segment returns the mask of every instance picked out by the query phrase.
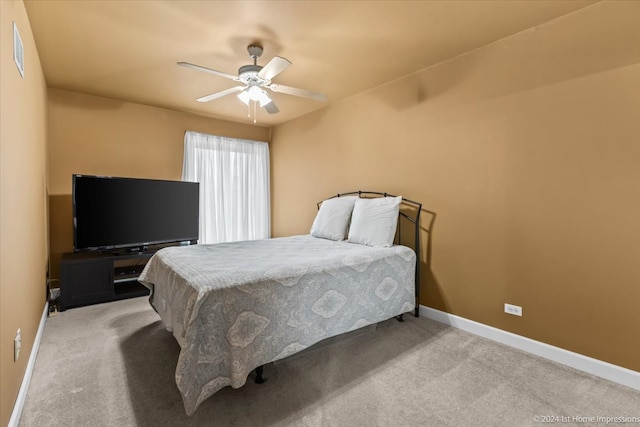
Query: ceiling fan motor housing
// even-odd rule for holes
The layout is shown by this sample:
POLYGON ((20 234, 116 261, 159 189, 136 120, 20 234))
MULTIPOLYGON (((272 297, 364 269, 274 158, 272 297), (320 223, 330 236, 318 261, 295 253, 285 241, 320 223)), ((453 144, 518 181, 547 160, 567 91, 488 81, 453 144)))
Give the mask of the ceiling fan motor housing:
POLYGON ((259 85, 257 86, 265 85, 270 83, 268 80, 261 78, 258 74, 263 67, 258 65, 246 65, 239 68, 238 73, 239 74, 238 79, 242 82, 250 86, 259 85))

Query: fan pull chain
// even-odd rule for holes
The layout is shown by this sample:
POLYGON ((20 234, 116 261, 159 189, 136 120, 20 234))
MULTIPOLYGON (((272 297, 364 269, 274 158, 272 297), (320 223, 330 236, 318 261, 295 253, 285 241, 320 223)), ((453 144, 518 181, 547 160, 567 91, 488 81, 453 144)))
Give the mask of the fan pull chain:
POLYGON ((253 101, 254 112, 254 116, 253 121, 255 124, 257 121, 257 106, 258 102, 257 101, 253 101))

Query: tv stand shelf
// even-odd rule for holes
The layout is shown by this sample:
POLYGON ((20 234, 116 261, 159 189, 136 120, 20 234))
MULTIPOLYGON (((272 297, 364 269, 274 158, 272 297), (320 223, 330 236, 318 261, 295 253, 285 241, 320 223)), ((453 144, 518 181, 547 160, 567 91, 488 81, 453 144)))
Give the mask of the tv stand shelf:
POLYGON ((148 295, 150 291, 141 284, 137 280, 144 267, 155 251, 112 254, 111 253, 81 252, 63 254, 60 265, 60 289, 59 308, 63 311, 70 308, 148 295))

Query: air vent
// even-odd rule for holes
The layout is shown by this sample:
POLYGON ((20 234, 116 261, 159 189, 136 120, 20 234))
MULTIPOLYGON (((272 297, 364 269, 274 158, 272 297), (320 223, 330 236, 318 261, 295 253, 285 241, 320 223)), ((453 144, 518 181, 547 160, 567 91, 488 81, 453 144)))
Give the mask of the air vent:
POLYGON ((15 22, 13 22, 14 46, 14 60, 21 75, 24 79, 24 50, 23 45, 17 26, 15 22))

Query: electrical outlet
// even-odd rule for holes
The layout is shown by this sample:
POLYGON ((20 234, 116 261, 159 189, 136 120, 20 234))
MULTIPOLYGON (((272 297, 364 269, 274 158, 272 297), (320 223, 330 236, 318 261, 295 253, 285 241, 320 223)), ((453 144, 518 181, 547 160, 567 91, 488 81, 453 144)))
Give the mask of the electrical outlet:
POLYGON ((21 347, 21 329, 19 328, 16 333, 16 335, 14 339, 14 362, 18 361, 21 347))
POLYGON ((504 312, 508 314, 519 316, 522 316, 522 307, 515 305, 505 303, 504 306, 504 312))

